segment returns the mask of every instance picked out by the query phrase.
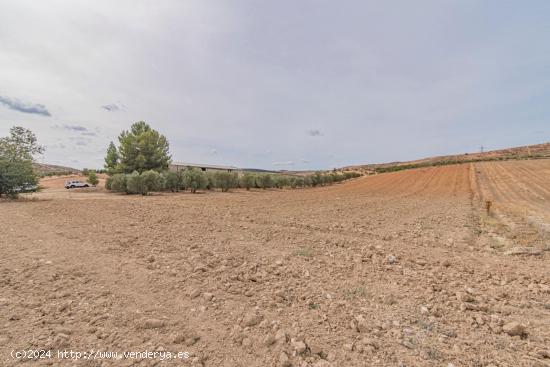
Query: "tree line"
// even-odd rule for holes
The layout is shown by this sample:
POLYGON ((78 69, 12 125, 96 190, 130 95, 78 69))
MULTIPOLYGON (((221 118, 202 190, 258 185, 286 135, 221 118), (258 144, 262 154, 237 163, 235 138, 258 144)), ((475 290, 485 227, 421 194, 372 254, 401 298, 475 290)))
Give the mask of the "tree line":
POLYGON ((216 172, 206 172, 193 168, 186 169, 182 171, 172 171, 168 170, 171 159, 168 141, 166 137, 150 127, 147 123, 141 121, 133 124, 130 129, 121 133, 118 138, 119 143, 118 148, 112 141, 108 146, 105 159, 105 170, 109 176, 106 181, 106 189, 116 192, 124 192, 130 194, 144 194, 157 191, 178 191, 189 190, 194 193, 200 190, 207 190, 220 189, 225 192, 233 188, 243 188, 249 190, 253 188, 286 188, 311 187, 327 185, 360 176, 360 174, 353 172, 338 173, 334 172, 327 173, 319 172, 303 176, 279 174, 258 174, 247 172, 241 173, 220 171, 216 172))
POLYGON ((106 188, 111 191, 145 195, 150 192, 167 191, 176 192, 188 190, 195 194, 198 190, 209 190, 220 189, 223 193, 235 188, 240 188, 248 190, 255 188, 259 189, 278 188, 295 188, 312 187, 329 185, 360 176, 360 174, 353 172, 338 173, 334 172, 328 173, 317 172, 306 176, 298 176, 266 173, 261 174, 246 172, 242 173, 217 171, 205 172, 195 168, 190 168, 180 171, 167 171, 159 172, 151 170, 140 173, 136 171, 129 174, 117 173, 108 177, 106 181, 106 188))

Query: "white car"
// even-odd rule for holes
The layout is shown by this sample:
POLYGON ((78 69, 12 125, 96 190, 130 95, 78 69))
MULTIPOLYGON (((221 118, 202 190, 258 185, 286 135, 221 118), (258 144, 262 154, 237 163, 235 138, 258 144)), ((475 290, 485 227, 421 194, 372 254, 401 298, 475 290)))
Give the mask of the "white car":
POLYGON ((65 182, 65 187, 66 189, 77 188, 89 187, 90 185, 87 183, 77 180, 71 180, 65 182))

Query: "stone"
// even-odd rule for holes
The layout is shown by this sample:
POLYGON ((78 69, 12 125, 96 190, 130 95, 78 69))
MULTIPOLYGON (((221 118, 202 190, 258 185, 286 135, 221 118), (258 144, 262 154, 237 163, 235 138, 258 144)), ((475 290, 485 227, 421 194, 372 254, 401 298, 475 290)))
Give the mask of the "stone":
POLYGON ((257 325, 258 324, 263 320, 263 316, 260 315, 256 313, 250 313, 246 315, 245 315, 243 319, 243 325, 248 327, 257 325))
POLYGON ((180 333, 175 336, 173 340, 173 343, 178 344, 182 344, 185 340, 186 339, 185 334, 180 333))
POLYGON ((526 329, 524 325, 517 322, 512 322, 505 324, 502 328, 503 332, 511 336, 522 336, 527 334, 526 329))
POLYGON ((146 329, 151 329, 162 328, 165 324, 163 320, 157 319, 152 318, 150 319, 146 319, 143 323, 143 328, 146 329))
POLYGON ((278 344, 284 344, 287 342, 288 338, 287 334, 282 330, 278 330, 276 334, 275 335, 275 339, 278 344))
POLYGON ((193 271, 196 272, 205 272, 207 271, 207 267, 203 264, 202 263, 198 263, 195 267, 193 271))
POLYGON ((388 263, 389 264, 393 264, 397 262, 397 260, 396 256, 390 254, 391 255, 388 255, 386 259, 388 263))
POLYGON ((360 315, 359 315, 355 317, 355 327, 357 331, 362 333, 367 332, 370 328, 368 323, 364 316, 360 315))
POLYGON ((301 354, 305 352, 307 348, 307 345, 302 341, 293 340, 291 343, 292 348, 296 351, 297 354, 301 354))
POLYGON ((250 349, 253 345, 252 339, 245 337, 242 341, 242 346, 247 349, 250 349))
POLYGON ((291 365, 291 363, 289 359, 287 354, 285 352, 281 352, 279 355, 278 360, 278 365, 281 367, 290 367, 291 365))
POLYGON ((198 297, 201 293, 200 289, 194 289, 190 294, 190 298, 193 299, 198 297))
POLYGON ((277 340, 276 339, 273 335, 267 335, 264 340, 264 344, 269 347, 270 346, 276 343, 277 340))

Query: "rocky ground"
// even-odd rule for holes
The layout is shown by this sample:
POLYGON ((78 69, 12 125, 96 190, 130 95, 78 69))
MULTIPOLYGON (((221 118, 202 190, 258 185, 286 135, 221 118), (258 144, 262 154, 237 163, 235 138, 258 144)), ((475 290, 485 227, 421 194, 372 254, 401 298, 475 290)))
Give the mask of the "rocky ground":
POLYGON ((185 193, 154 195, 145 197, 111 194, 99 190, 75 192, 51 188, 27 200, 0 203, 0 326, 0 366, 12 366, 22 363, 61 366, 319 366, 550 366, 550 253, 505 255, 503 250, 492 245, 494 229, 484 219, 477 168, 468 164, 398 172, 362 178, 334 186, 312 189, 193 194, 185 193), (102 353, 94 359, 59 359, 56 351, 157 352, 156 358, 109 357, 102 353), (52 358, 15 360, 10 355, 13 350, 53 350, 52 358), (161 353, 188 352, 189 358, 160 360, 161 353))

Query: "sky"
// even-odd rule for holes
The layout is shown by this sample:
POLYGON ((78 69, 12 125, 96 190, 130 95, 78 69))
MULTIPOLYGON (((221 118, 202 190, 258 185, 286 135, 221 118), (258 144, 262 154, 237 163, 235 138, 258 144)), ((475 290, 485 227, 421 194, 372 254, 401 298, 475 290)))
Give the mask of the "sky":
POLYGON ((156 1, 122 0, 66 1, 0 0, 0 137, 8 134, 10 126, 23 126, 32 130, 47 150, 38 161, 80 168, 101 168, 108 143, 136 121, 144 120, 169 139, 172 160, 265 169, 328 169, 352 164, 410 160, 434 155, 453 154, 548 142, 550 137, 550 2, 546 0, 524 2, 501 0, 366 1, 284 0, 273 1, 171 0, 156 1))

